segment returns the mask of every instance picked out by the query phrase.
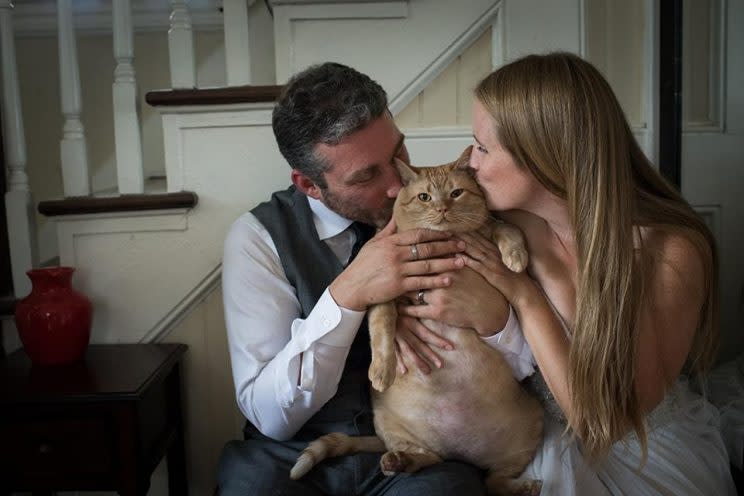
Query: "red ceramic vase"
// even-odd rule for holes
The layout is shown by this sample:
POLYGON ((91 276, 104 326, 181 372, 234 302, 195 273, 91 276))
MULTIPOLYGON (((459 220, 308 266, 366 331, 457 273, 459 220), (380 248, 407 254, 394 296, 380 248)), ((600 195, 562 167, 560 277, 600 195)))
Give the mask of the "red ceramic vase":
POLYGON ((15 319, 21 341, 32 362, 37 365, 57 365, 74 362, 82 358, 89 342, 92 317, 92 306, 90 300, 84 295, 74 290, 71 285, 73 267, 50 267, 31 270, 26 273, 32 282, 32 292, 18 303, 15 310, 15 319))

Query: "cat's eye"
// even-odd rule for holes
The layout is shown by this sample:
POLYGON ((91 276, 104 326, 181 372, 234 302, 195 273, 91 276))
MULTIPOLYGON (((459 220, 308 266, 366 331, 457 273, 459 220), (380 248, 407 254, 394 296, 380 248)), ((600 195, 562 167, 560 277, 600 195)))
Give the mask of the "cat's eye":
POLYGON ((419 193, 418 195, 418 199, 424 202, 428 202, 431 200, 431 196, 427 193, 419 193))
POLYGON ((454 190, 450 193, 450 197, 452 198, 455 198, 460 197, 464 190, 459 188, 454 190))

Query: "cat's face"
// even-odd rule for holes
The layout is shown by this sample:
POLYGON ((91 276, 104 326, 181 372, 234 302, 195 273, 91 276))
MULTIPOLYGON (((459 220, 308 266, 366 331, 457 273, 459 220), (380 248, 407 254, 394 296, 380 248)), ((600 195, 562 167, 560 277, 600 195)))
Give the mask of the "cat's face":
POLYGON ((439 166, 418 168, 409 166, 401 161, 396 161, 404 185, 398 194, 394 208, 394 218, 399 229, 424 228, 457 232, 471 231, 480 227, 490 216, 483 193, 467 168, 470 151, 470 147, 458 160, 452 163, 439 166))

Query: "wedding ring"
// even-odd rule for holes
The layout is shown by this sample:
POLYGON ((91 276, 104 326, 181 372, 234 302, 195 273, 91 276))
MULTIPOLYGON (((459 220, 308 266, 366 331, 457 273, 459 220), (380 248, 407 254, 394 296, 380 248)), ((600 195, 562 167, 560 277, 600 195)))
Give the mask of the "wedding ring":
POLYGON ((419 256, 417 246, 416 244, 412 244, 411 246, 410 244, 410 251, 414 261, 419 259, 419 256))
POLYGON ((425 305, 426 303, 425 299, 424 301, 424 296, 425 292, 422 288, 422 290, 419 290, 416 296, 416 300, 419 305, 425 305))

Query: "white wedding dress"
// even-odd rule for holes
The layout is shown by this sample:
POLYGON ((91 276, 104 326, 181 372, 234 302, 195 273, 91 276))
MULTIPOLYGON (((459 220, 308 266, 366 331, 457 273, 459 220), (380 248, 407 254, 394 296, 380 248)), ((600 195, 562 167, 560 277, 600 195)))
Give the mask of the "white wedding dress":
MULTIPOLYGON (((744 401, 737 397, 744 387, 725 388, 720 384, 730 382, 728 368, 722 380, 715 370, 708 377, 709 388, 715 393, 710 399, 720 407, 723 403, 736 405, 734 413, 726 410, 725 434, 738 439, 723 443, 720 410, 699 394, 691 390, 687 377, 681 376, 662 401, 647 417, 647 460, 641 467, 642 451, 635 432, 631 432, 622 440, 615 443, 607 457, 595 466, 590 466, 583 456, 578 442, 565 432, 565 420, 558 420, 563 414, 536 368, 534 388, 545 408, 544 425, 544 442, 521 477, 543 480, 541 496, 602 496, 607 495, 656 496, 736 496, 737 492, 731 474, 728 448, 740 449, 744 443, 744 424, 733 428, 729 425, 743 418, 744 401)), ((567 325, 554 306, 554 312, 568 336, 567 325)), ((737 384, 744 384, 744 376, 736 376, 737 384)))
POLYGON ((544 443, 522 476, 543 480, 542 496, 658 495, 683 496, 687 495, 714 496, 737 495, 730 472, 729 458, 720 430, 720 419, 718 409, 699 395, 690 390, 687 380, 682 378, 670 391, 662 402, 648 417, 648 457, 644 466, 640 468, 641 448, 634 432, 613 446, 608 457, 595 467, 590 467, 581 454, 579 444, 568 435, 564 435, 564 424, 546 412, 544 443))

